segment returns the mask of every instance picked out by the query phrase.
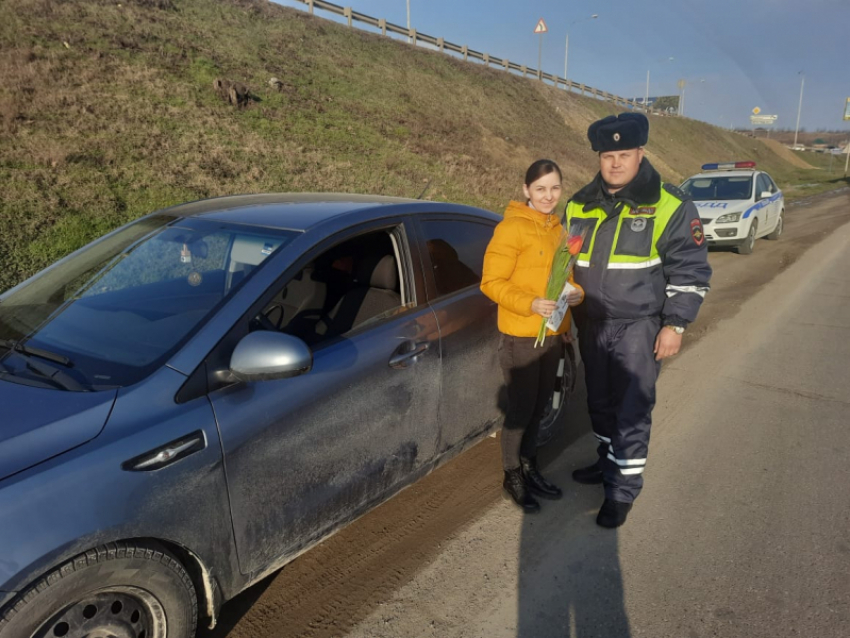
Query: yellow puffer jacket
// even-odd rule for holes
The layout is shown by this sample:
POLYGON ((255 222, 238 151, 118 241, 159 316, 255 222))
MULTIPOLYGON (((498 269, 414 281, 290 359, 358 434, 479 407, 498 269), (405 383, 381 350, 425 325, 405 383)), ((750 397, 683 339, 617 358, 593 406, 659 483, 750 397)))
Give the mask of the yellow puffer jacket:
MULTIPOLYGON (((531 305, 535 298, 544 297, 552 263, 563 229, 555 214, 545 215, 519 202, 511 201, 506 210, 503 219, 497 226, 485 254, 481 287, 484 294, 498 304, 498 328, 502 333, 519 337, 537 337, 543 317, 532 312, 531 305)), ((561 334, 570 330, 572 316, 568 312, 557 332, 547 331, 548 335, 561 334)))

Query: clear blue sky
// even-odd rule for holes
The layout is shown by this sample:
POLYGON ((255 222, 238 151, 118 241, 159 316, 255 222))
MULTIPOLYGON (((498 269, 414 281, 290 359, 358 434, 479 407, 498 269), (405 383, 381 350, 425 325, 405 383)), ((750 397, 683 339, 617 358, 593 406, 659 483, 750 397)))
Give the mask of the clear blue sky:
MULTIPOLYGON (((539 18, 544 18, 549 28, 543 43, 543 69, 563 75, 566 33, 569 29, 569 74, 571 79, 628 97, 645 95, 647 69, 651 69, 650 95, 678 95, 677 80, 686 79, 685 114, 726 127, 746 127, 751 110, 758 105, 763 113, 778 115, 777 127, 794 129, 796 122, 802 70, 805 75, 801 128, 812 130, 820 128, 850 130, 850 122, 842 122, 845 98, 850 97, 850 0, 529 0, 410 0, 412 26, 421 32, 536 68, 539 37, 532 32, 539 18), (594 13, 600 16, 595 20, 584 20, 594 13)), ((352 6, 356 11, 406 25, 406 0, 336 0, 336 4, 352 6)), ((294 0, 275 0, 281 4, 305 9, 305 5, 294 0)), ((319 16, 330 17, 329 13, 317 11, 319 16)))

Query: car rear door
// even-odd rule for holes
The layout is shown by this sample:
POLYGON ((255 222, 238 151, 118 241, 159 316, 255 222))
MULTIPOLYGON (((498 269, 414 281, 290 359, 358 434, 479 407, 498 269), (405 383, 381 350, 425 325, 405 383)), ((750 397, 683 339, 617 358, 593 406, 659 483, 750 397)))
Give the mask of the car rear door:
POLYGON ((440 435, 437 453, 441 454, 463 442, 470 440, 501 419, 500 402, 503 380, 498 360, 499 333, 496 318, 497 306, 479 290, 484 255, 496 223, 478 217, 436 214, 419 217, 419 227, 424 269, 426 273, 429 299, 438 321, 441 337, 442 373, 439 405, 440 435))
MULTIPOLYGON (((301 376, 281 380, 232 384, 210 393, 221 433, 240 569, 245 573, 258 572, 303 549, 414 479, 434 457, 437 439, 437 402, 440 368, 439 333, 434 312, 427 304, 419 257, 408 238, 412 230, 403 219, 353 229, 307 254, 283 276, 281 286, 315 255, 340 242, 368 232, 391 234, 401 268, 402 307, 374 318, 342 335, 313 345, 314 363, 311 371, 301 376)), ((221 346, 217 361, 211 362, 211 378, 222 374, 240 330, 221 346)), ((280 294, 280 288, 268 291, 245 316, 245 323, 280 294)))

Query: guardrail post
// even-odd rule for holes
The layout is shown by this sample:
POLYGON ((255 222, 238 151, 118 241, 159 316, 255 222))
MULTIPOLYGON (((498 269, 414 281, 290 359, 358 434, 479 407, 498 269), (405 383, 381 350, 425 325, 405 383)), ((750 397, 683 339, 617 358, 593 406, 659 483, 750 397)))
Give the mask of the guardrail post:
POLYGON ((348 22, 348 26, 351 27, 353 26, 353 18, 352 20, 353 11, 351 7, 345 7, 343 11, 344 13, 344 17, 346 17, 348 22))
POLYGON ((527 67, 526 65, 522 65, 521 68, 523 75, 523 77, 527 77, 527 67))
POLYGON ((382 35, 385 36, 387 35, 387 23, 386 19, 379 19, 379 28, 381 28, 382 35))
POLYGON ((415 28, 411 28, 409 31, 409 35, 410 41, 414 47, 417 45, 417 32, 415 28))
POLYGON ((580 93, 583 97, 585 93, 585 86, 582 82, 582 84, 580 84, 580 93))
POLYGON ((468 61, 468 46, 463 44, 462 49, 463 57, 465 61, 468 61))
POLYGON ((484 53, 483 56, 483 61, 485 65, 485 66, 489 67, 490 61, 490 56, 488 53, 484 53))
POLYGON ((307 0, 308 9, 310 14, 313 15, 314 13, 314 0, 307 0))
POLYGON ((437 45, 440 52, 444 52, 444 39, 442 38, 438 38, 437 41, 437 45))

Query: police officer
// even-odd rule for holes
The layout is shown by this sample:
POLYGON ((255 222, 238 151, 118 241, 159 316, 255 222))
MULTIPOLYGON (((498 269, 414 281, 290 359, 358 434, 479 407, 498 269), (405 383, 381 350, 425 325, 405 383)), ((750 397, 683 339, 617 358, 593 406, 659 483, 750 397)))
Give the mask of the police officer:
POLYGON ((585 302, 574 309, 582 358, 585 366, 589 411, 600 457, 593 465, 572 472, 574 480, 586 484, 604 484, 605 499, 597 517, 597 524, 611 529, 623 524, 643 485, 642 475, 647 462, 652 410, 655 404, 655 386, 662 359, 678 353, 686 327, 694 321, 708 289, 711 274, 703 230, 695 205, 677 187, 663 183, 642 150, 648 139, 649 121, 640 113, 626 113, 596 121, 587 130, 592 149, 599 153, 600 171, 593 181, 573 195, 567 206, 566 221, 571 233, 587 228, 586 238, 576 264, 575 280, 585 291, 585 302))

